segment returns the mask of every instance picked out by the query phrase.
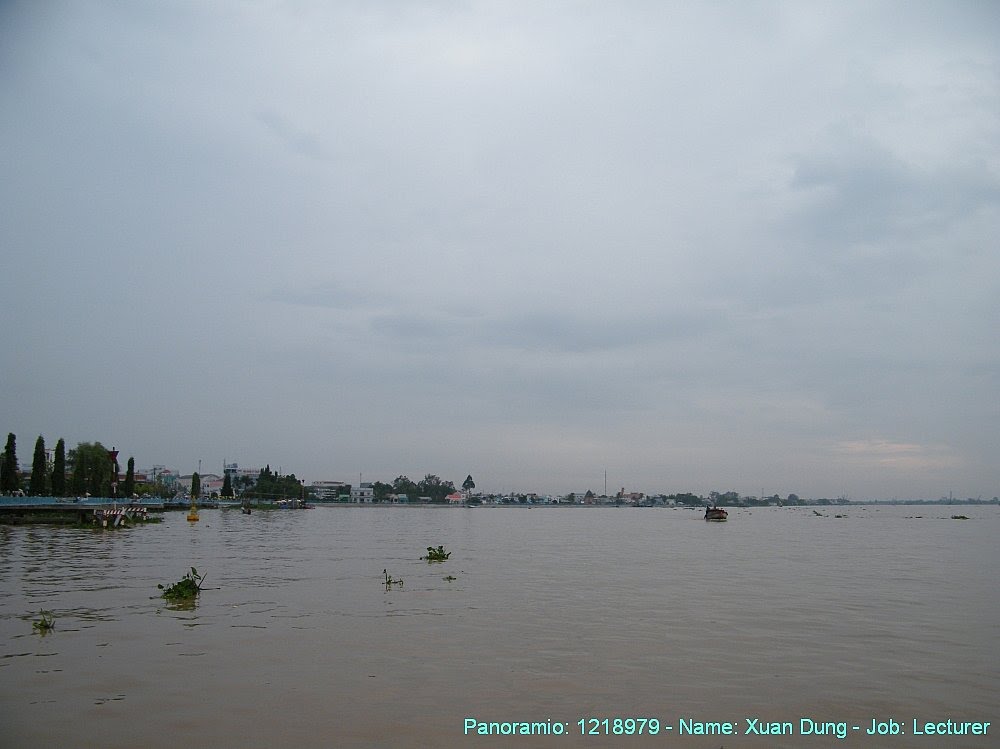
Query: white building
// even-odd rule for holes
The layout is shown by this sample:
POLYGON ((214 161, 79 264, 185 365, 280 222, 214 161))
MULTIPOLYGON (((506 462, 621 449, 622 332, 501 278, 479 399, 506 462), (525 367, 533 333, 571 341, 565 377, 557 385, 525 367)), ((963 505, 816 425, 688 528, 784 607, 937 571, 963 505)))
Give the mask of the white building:
POLYGON ((352 488, 350 496, 351 503, 365 504, 374 502, 374 491, 372 483, 362 483, 358 486, 352 488))
POLYGON ((230 475, 231 482, 234 489, 248 488, 256 485, 260 473, 260 469, 254 469, 240 468, 237 463, 224 463, 224 474, 230 475))

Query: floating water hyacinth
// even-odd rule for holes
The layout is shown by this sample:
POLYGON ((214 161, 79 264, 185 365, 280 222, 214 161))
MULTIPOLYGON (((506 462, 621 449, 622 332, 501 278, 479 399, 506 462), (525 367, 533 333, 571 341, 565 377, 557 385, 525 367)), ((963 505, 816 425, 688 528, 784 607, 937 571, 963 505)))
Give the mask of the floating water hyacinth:
POLYGON ((40 611, 40 618, 33 622, 33 630, 44 635, 54 629, 54 619, 51 614, 51 612, 45 611, 40 611))
POLYGON ((423 558, 430 562, 442 562, 446 560, 450 557, 451 553, 444 550, 444 547, 439 545, 436 549, 432 547, 427 547, 427 555, 423 558))
POLYGON ((161 584, 156 585, 162 591, 162 597, 171 601, 187 600, 195 597, 199 594, 204 577, 197 572, 196 568, 192 567, 190 571, 178 582, 170 586, 166 587, 161 584))

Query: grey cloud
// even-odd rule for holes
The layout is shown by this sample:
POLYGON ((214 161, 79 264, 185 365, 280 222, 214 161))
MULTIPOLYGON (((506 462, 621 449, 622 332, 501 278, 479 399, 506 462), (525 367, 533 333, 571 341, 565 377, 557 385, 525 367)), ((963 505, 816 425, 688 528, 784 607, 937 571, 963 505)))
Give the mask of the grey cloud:
POLYGON ((496 345, 518 349, 584 354, 602 353, 611 356, 619 350, 685 339, 704 334, 719 324, 715 314, 691 312, 666 313, 654 312, 644 313, 641 309, 617 311, 611 314, 602 314, 599 309, 576 314, 551 312, 547 314, 529 314, 501 316, 485 322, 482 326, 480 340, 496 345))
POLYGON ((730 324, 724 309, 665 310, 636 303, 629 305, 599 303, 575 305, 564 311, 553 310, 550 304, 530 305, 523 311, 498 309, 455 310, 442 303, 409 303, 401 306, 397 301, 383 298, 383 309, 372 312, 368 322, 372 332, 385 338, 389 345, 400 345, 448 342, 452 345, 474 350, 480 355, 489 351, 498 357, 519 353, 586 356, 594 360, 600 356, 614 357, 617 352, 660 346, 700 338, 726 329, 730 324))
POLYGON ((811 205, 796 215, 795 222, 808 240, 821 246, 844 247, 860 242, 873 243, 901 234, 905 238, 916 238, 929 231, 940 231, 952 222, 963 219, 1000 200, 1000 178, 981 167, 977 169, 938 168, 922 170, 904 163, 873 143, 860 143, 836 153, 805 156, 799 159, 791 185, 792 189, 806 194, 811 205))

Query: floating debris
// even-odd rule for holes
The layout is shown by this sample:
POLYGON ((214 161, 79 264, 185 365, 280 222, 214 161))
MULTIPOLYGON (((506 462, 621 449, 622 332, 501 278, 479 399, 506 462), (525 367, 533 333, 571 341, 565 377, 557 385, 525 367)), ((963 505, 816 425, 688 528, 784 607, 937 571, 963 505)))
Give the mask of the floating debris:
POLYGON ((55 621, 50 611, 40 611, 40 618, 33 622, 33 630, 43 635, 47 634, 53 630, 55 621))
POLYGON ((451 552, 446 552, 443 546, 439 545, 436 549, 432 547, 427 547, 427 553, 426 557, 421 557, 429 562, 442 562, 450 558, 451 552))
POLYGON ((197 572, 196 568, 192 567, 189 573, 185 574, 183 578, 175 584, 168 587, 158 584, 157 587, 162 591, 162 597, 170 601, 183 601, 192 599, 199 595, 204 577, 197 572))
POLYGON ((403 579, 395 579, 388 573, 386 569, 383 569, 383 573, 385 577, 384 582, 388 591, 393 585, 403 586, 403 579))

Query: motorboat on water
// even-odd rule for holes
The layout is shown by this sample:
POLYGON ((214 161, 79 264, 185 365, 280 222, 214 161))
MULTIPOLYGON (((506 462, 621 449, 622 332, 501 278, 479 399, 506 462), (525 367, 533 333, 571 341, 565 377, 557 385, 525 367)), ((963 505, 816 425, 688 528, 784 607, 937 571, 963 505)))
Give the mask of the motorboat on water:
POLYGON ((728 514, 725 509, 715 506, 706 507, 704 519, 708 521, 722 522, 727 520, 728 514))

